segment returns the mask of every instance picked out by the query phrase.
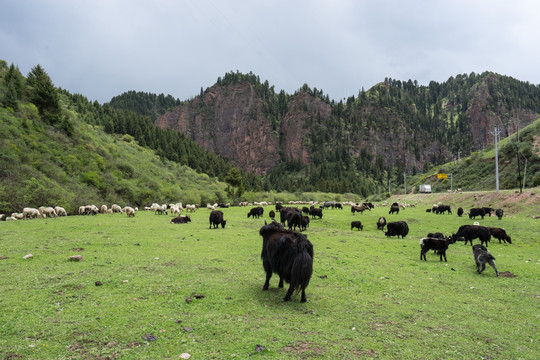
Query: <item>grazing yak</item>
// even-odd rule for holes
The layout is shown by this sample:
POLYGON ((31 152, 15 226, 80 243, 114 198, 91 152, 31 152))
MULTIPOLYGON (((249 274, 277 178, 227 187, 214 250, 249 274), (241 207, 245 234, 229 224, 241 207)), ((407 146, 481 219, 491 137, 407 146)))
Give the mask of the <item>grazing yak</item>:
POLYGON ((321 219, 323 215, 323 213, 322 209, 318 208, 316 208, 312 207, 311 209, 310 207, 310 216, 311 214, 312 218, 319 217, 319 219, 321 219))
POLYGON ((497 276, 500 276, 494 261, 495 258, 484 246, 480 244, 472 245, 473 256, 477 267, 477 271, 479 274, 483 272, 485 268, 485 264, 488 263, 492 266, 497 276))
POLYGON ((380 216, 377 222, 377 229, 379 230, 383 230, 387 223, 385 218, 380 216))
POLYGON ((269 217, 273 220, 275 220, 275 214, 274 210, 270 210, 269 215, 269 217))
POLYGON ((494 238, 499 240, 499 243, 501 243, 501 240, 503 240, 505 244, 507 242, 511 244, 512 243, 511 238, 506 232, 505 229, 496 227, 488 227, 488 229, 490 233, 494 238))
POLYGON ((499 208, 495 211, 495 213, 499 220, 501 220, 503 216, 503 209, 499 208))
POLYGON ((313 259, 314 255, 312 243, 307 238, 304 234, 298 233, 284 229, 282 225, 276 222, 263 225, 259 232, 263 239, 263 243, 261 257, 266 275, 266 279, 262 289, 266 291, 269 287, 269 282, 273 273, 277 273, 280 279, 278 287, 282 288, 284 281, 291 284, 283 300, 289 301, 294 291, 301 291, 301 302, 306 302, 306 297, 305 290, 309 283, 313 272, 313 259))
POLYGON ((284 225, 287 220, 288 214, 291 212, 296 212, 301 213, 301 210, 295 207, 283 207, 279 210, 280 214, 280 223, 284 225))
POLYGON ((191 222, 191 220, 190 216, 184 216, 180 215, 176 217, 171 219, 170 222, 172 224, 182 224, 186 223, 191 222))
POLYGON ((387 230, 384 234, 388 237, 393 236, 397 236, 399 239, 400 235, 403 238, 408 234, 409 230, 408 224, 404 221, 397 221, 395 222, 391 222, 387 223, 387 230))
POLYGON ((367 210, 371 211, 370 207, 364 204, 360 205, 351 205, 351 211, 354 216, 355 212, 360 212, 362 215, 363 213, 363 211, 367 210))
POLYGON ((457 209, 457 213, 458 217, 461 217, 462 216, 464 212, 462 207, 460 207, 457 209))
POLYGON ((448 205, 438 205, 437 209, 436 210, 436 214, 445 214, 443 213, 448 212, 448 214, 452 214, 451 209, 452 208, 448 205))
POLYGON ((421 251, 420 254, 420 260, 424 260, 427 261, 425 254, 430 250, 435 250, 440 256, 440 260, 441 262, 444 256, 444 262, 447 262, 446 253, 447 248, 448 249, 449 245, 455 243, 455 239, 450 236, 445 238, 431 237, 426 237, 421 239, 420 242, 421 251))
POLYGON ((221 223, 222 228, 224 228, 226 224, 226 220, 223 219, 223 212, 219 210, 212 210, 210 214, 209 220, 210 224, 210 230, 212 227, 217 228, 221 223))
POLYGON ((264 211, 264 208, 262 207, 255 207, 251 209, 247 215, 248 219, 250 216, 254 218, 258 218, 263 215, 264 211))
POLYGON ((452 235, 453 239, 457 241, 465 241, 465 246, 469 240, 472 246, 472 239, 478 238, 481 242, 481 244, 487 246, 491 238, 491 235, 489 229, 483 226, 477 225, 463 225, 459 227, 459 228, 457 233, 452 235))
POLYGON ((491 213, 495 211, 495 209, 488 207, 483 207, 484 210, 486 215, 491 216, 491 213))
POLYGON ((469 218, 472 219, 476 219, 476 216, 481 216, 482 220, 486 214, 486 212, 484 208, 472 208, 469 213, 469 218))
POLYGON ((302 214, 303 213, 295 211, 291 211, 287 213, 287 219, 288 229, 291 230, 296 230, 296 226, 297 227, 301 230, 302 214))
POLYGON ((354 230, 352 229, 357 228, 359 230, 363 230, 363 226, 361 222, 362 221, 352 221, 351 224, 351 230, 354 230))
POLYGON ((397 214, 399 214, 399 204, 397 203, 393 203, 390 208, 389 214, 393 214, 395 212, 397 214))
POLYGON ((300 222, 300 229, 301 231, 305 231, 309 225, 310 221, 310 220, 309 216, 302 216, 300 222))

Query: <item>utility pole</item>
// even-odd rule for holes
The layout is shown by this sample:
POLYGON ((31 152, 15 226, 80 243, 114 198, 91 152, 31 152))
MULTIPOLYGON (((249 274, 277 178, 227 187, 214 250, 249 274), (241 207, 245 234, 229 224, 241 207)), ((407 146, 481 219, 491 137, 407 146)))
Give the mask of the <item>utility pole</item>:
POLYGON ((524 173, 523 180, 523 189, 525 189, 526 172, 526 171, 528 159, 526 157, 525 159, 524 173))
POLYGON ((496 178, 496 191, 498 194, 499 190, 499 178, 498 159, 498 136, 501 132, 497 130, 497 127, 495 127, 494 130, 494 132, 489 131, 490 134, 494 135, 495 147, 495 158, 496 178))
POLYGON ((407 192, 406 187, 406 173, 404 172, 404 194, 408 193, 407 192))
POLYGON ((390 183, 390 178, 388 181, 388 193, 391 194, 390 183))
POLYGON ((449 174, 451 182, 451 192, 453 192, 453 174, 451 174, 453 173, 449 174))

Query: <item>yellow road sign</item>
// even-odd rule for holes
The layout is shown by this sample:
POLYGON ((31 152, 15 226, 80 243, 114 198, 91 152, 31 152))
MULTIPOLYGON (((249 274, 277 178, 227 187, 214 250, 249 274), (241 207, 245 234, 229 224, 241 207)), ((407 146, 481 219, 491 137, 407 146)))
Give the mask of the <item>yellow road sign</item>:
POLYGON ((438 173, 437 176, 438 179, 446 179, 448 178, 448 174, 444 173, 438 173))

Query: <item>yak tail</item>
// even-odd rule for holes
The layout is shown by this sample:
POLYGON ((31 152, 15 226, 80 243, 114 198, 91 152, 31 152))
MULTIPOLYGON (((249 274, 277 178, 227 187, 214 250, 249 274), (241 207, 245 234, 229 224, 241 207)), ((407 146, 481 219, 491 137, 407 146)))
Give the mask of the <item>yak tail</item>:
POLYGON ((297 292, 304 289, 308 286, 313 270, 313 259, 311 255, 306 251, 302 251, 295 257, 291 272, 291 284, 297 292))

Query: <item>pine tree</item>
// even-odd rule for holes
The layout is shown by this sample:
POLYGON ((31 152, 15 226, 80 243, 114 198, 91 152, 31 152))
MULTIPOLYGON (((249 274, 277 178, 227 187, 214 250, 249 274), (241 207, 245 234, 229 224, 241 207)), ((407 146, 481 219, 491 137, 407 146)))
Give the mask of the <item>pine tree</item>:
POLYGON ((30 93, 30 101, 37 106, 39 112, 45 122, 49 124, 54 125, 61 122, 61 109, 58 94, 50 78, 43 68, 39 64, 34 67, 28 75, 28 84, 31 88, 30 93))

